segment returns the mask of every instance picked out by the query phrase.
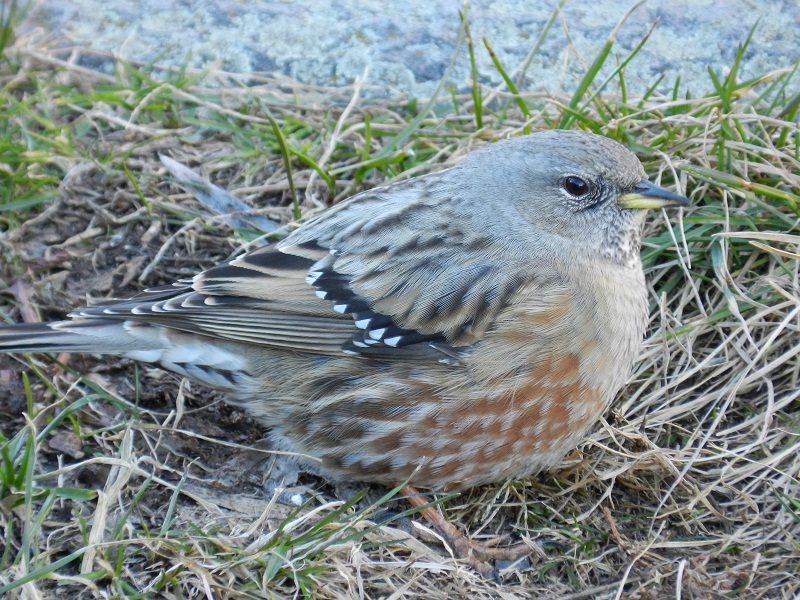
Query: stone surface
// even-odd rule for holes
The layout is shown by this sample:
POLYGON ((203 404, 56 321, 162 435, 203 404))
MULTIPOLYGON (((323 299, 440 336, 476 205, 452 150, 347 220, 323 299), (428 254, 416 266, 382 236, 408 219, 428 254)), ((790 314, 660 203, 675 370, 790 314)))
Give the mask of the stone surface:
MULTIPOLYGON (((67 44, 83 45, 115 52, 130 59, 167 65, 222 69, 229 72, 276 71, 306 83, 321 85, 349 85, 369 67, 367 84, 389 86, 371 93, 405 92, 418 97, 431 95, 452 59, 459 30, 460 0, 410 0, 404 3, 381 0, 287 0, 283 1, 201 0, 40 0, 27 21, 49 30, 67 44)), ((697 95, 712 91, 708 66, 721 73, 732 65, 738 44, 746 39, 751 28, 760 19, 743 63, 742 78, 753 77, 791 64, 800 58, 800 4, 795 0, 652 0, 637 7, 620 30, 607 73, 638 44, 653 23, 658 25, 641 52, 626 69, 626 82, 632 93, 642 93, 663 75, 660 91, 668 94, 679 76, 682 90, 697 95)), ((521 89, 533 91, 573 89, 631 3, 614 0, 573 0, 565 5, 529 68, 521 89)), ((558 2, 536 2, 529 0, 472 0, 468 5, 480 81, 494 86, 502 81, 481 41, 487 37, 507 71, 513 71, 531 50, 558 2)), ((462 47, 451 81, 466 90, 471 74, 466 47, 462 47)))

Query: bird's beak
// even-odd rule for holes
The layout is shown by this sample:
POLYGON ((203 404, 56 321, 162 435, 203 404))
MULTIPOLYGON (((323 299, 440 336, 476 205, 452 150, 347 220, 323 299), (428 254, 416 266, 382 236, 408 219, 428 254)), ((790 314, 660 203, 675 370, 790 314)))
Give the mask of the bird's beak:
POLYGON ((669 191, 659 187, 646 180, 636 183, 631 192, 622 195, 617 199, 617 203, 622 207, 628 209, 652 209, 665 207, 684 206, 689 206, 689 200, 683 196, 669 191))

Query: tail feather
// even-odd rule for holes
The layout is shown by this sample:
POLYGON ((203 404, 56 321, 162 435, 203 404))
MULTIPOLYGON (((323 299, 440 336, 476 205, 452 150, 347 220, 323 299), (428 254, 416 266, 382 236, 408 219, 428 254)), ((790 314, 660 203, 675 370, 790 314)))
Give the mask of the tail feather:
POLYGON ((202 335, 183 332, 168 328, 129 321, 80 317, 68 321, 0 326, 0 352, 70 352, 118 355, 144 362, 156 364, 168 370, 215 388, 227 391, 235 391, 250 383, 247 377, 247 358, 236 351, 238 344, 216 341, 202 335))
POLYGON ((142 349, 142 338, 132 338, 122 321, 94 319, 76 320, 42 323, 20 324, 0 326, 0 352, 79 352, 99 354, 123 354, 129 350, 142 349))
POLYGON ((0 352, 52 352, 71 351, 77 345, 81 345, 87 340, 80 335, 56 330, 52 328, 53 323, 30 323, 4 326, 0 326, 0 352))

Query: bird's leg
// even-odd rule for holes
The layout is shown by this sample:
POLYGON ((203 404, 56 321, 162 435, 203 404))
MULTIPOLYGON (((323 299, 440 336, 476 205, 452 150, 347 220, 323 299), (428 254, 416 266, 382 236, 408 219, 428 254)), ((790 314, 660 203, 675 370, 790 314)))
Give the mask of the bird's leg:
POLYGON ((496 544, 506 541, 504 537, 482 543, 468 538, 444 517, 438 506, 431 506, 425 497, 414 487, 406 484, 400 491, 413 506, 421 509, 420 513, 443 537, 452 549, 456 557, 467 561, 469 565, 483 575, 489 577, 496 571, 491 563, 496 560, 515 560, 530 551, 527 545, 521 544, 503 548, 496 548, 496 544))

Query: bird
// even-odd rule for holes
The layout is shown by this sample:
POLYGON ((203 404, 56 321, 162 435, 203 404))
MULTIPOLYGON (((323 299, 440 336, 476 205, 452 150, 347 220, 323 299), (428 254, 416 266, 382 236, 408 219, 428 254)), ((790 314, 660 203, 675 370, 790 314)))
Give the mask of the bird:
POLYGON ((396 485, 401 482, 435 491, 456 491, 494 482, 523 478, 552 467, 584 440, 626 382, 636 360, 648 318, 647 289, 640 256, 641 233, 648 209, 688 206, 688 198, 652 184, 636 154, 610 138, 578 130, 547 130, 488 143, 446 169, 361 192, 313 217, 278 242, 255 249, 171 285, 147 289, 131 297, 78 308, 59 322, 0 325, 0 352, 71 352, 121 356, 151 364, 226 393, 266 427, 275 448, 310 458, 306 467, 330 480, 396 485))

